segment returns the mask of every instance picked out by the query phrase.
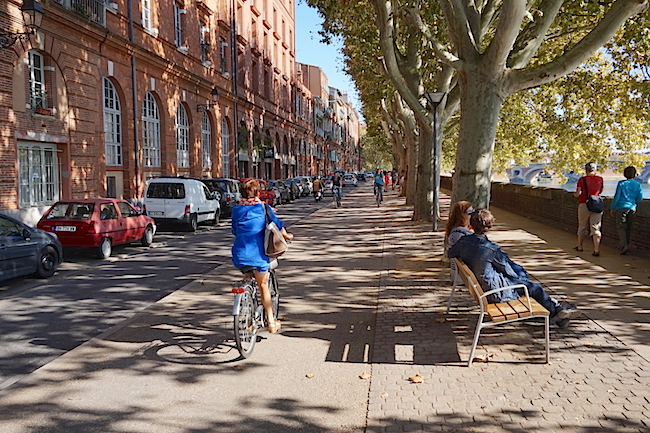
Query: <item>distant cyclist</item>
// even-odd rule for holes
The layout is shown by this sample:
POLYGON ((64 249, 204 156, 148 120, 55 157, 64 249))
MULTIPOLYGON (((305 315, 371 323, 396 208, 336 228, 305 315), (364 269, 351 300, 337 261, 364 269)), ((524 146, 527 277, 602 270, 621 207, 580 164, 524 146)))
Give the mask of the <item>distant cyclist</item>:
POLYGON ((383 173, 378 169, 375 172, 374 177, 374 181, 373 190, 375 195, 379 195, 379 203, 383 202, 383 188, 385 184, 384 177, 383 173))
POLYGON ((339 202, 340 203, 342 199, 342 195, 343 179, 339 172, 335 172, 333 179, 332 189, 334 194, 336 194, 337 198, 337 202, 339 202))
POLYGON ((320 191, 321 195, 324 188, 324 184, 321 178, 321 176, 318 176, 314 179, 313 184, 313 194, 316 199, 320 191))

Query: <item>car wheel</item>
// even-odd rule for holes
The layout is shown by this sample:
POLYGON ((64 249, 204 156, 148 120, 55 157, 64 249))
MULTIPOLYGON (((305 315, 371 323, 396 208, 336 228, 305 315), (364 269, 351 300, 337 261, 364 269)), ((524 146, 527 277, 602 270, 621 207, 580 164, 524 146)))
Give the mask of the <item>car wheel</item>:
POLYGON ((100 259, 106 259, 111 256, 112 250, 112 243, 110 238, 102 238, 97 252, 100 259))
POLYGON ((47 278, 53 275, 56 270, 58 261, 58 255, 54 248, 50 246, 46 246, 40 253, 38 259, 37 269, 36 273, 38 277, 43 278, 47 278))
POLYGON ((141 240, 142 245, 146 247, 150 246, 153 242, 153 235, 154 237, 153 227, 150 225, 146 227, 144 234, 141 240))
POLYGON ((198 219, 196 214, 191 214, 190 216, 190 220, 188 224, 188 231, 193 232, 194 232, 197 230, 198 224, 198 219))

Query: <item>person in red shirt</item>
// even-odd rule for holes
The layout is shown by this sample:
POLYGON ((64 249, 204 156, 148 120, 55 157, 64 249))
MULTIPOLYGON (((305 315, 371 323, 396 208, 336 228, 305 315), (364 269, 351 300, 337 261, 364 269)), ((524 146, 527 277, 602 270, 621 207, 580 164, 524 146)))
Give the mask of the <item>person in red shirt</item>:
POLYGON ((583 251, 583 244, 586 237, 591 236, 593 241, 593 245, 594 249, 592 255, 596 257, 600 255, 601 228, 602 212, 591 212, 587 207, 586 203, 588 195, 600 195, 603 190, 603 186, 604 182, 602 177, 596 174, 596 164, 592 162, 585 164, 585 169, 586 175, 582 177, 578 180, 574 196, 579 197, 578 214, 578 230, 577 234, 578 240, 578 244, 574 249, 578 251, 583 251))

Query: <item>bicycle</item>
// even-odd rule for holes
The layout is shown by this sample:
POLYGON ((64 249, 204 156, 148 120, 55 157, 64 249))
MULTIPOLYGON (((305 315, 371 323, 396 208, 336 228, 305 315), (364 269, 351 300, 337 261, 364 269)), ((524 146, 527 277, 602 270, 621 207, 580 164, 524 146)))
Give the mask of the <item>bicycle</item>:
MULTIPOLYGON (((257 340, 257 333, 261 328, 265 328, 268 324, 266 313, 261 302, 260 293, 256 280, 252 276, 253 271, 257 269, 256 267, 244 267, 240 269, 242 273, 251 275, 251 277, 244 277, 238 287, 231 289, 235 296, 233 308, 233 319, 235 340, 238 351, 243 358, 248 358, 252 353, 257 340)), ((277 260, 272 260, 269 272, 269 289, 271 293, 271 297, 274 317, 277 319, 279 310, 279 295, 275 270, 278 265, 277 260)))
POLYGON ((383 191, 382 193, 383 186, 378 184, 374 184, 374 193, 377 205, 379 207, 381 202, 383 201, 383 191))
POLYGON ((337 208, 341 206, 341 187, 335 186, 334 186, 332 190, 333 194, 333 201, 337 202, 336 203, 337 208))

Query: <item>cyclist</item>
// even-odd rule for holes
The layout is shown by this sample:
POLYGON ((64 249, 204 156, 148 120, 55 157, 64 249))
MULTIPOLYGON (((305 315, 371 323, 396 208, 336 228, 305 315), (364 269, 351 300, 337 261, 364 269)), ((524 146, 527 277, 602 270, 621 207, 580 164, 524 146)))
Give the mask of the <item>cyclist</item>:
POLYGON ((375 195, 379 195, 379 203, 383 202, 383 188, 385 183, 384 180, 384 176, 380 170, 376 169, 374 176, 374 183, 373 190, 375 195))
MULTIPOLYGON (((239 204, 232 209, 232 233, 236 236, 232 249, 232 260, 235 268, 252 267, 258 268, 253 275, 260 289, 262 303, 266 312, 269 332, 274 333, 281 328, 280 322, 274 317, 270 290, 268 285, 269 275, 269 270, 271 259, 265 254, 264 241, 266 222, 265 204, 259 198, 260 185, 256 179, 249 179, 242 184, 241 191, 243 197, 239 204)), ((282 221, 278 219, 271 207, 267 206, 270 217, 281 230, 282 235, 288 240, 293 239, 293 234, 287 232, 282 221)), ((245 277, 252 277, 249 273, 245 277)))
POLYGON ((342 199, 342 195, 343 179, 339 172, 338 171, 334 173, 332 188, 333 189, 333 193, 336 194, 337 200, 339 203, 342 199))

